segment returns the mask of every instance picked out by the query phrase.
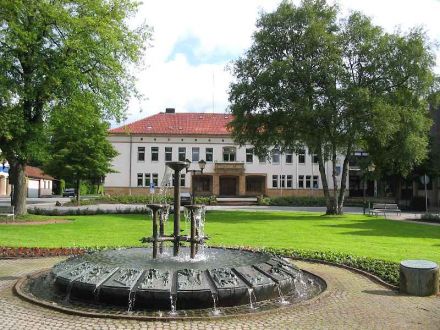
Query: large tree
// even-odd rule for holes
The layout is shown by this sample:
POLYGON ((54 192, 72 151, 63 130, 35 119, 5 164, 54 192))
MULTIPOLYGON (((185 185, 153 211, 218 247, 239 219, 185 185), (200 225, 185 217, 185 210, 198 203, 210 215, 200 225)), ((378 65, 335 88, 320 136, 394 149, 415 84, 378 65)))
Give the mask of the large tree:
POLYGON ((87 102, 88 98, 92 95, 86 94, 84 95, 77 95, 71 99, 68 103, 63 103, 60 108, 52 117, 49 122, 50 131, 51 135, 49 148, 50 154, 49 158, 44 167, 45 172, 59 178, 65 179, 76 183, 76 197, 78 205, 80 200, 80 184, 82 180, 94 181, 104 177, 108 173, 113 172, 111 162, 117 153, 107 138, 109 125, 101 119, 100 112, 92 102, 87 102))
POLYGON ((88 93, 88 100, 99 108, 103 116, 120 118, 135 88, 131 65, 140 62, 145 45, 145 41, 149 39, 149 31, 145 25, 132 29, 128 21, 135 13, 139 4, 131 0, 0 0, 0 148, 10 164, 10 180, 14 187, 12 200, 18 215, 26 213, 26 188, 24 170, 26 164, 39 158, 46 146, 46 121, 62 102, 76 94, 88 93))
POLYGON ((252 143, 259 154, 266 154, 272 146, 294 150, 306 144, 312 152, 318 155, 319 168, 328 214, 342 213, 348 173, 348 158, 356 149, 361 148, 376 155, 391 147, 397 140, 405 153, 400 165, 410 166, 422 160, 426 153, 427 140, 426 136, 430 121, 427 117, 426 97, 432 82, 433 55, 422 32, 416 29, 406 34, 389 34, 371 23, 370 19, 357 12, 344 19, 338 19, 338 6, 330 6, 323 0, 304 0, 298 7, 287 1, 282 2, 275 12, 262 14, 258 22, 252 45, 245 55, 235 62, 232 70, 236 78, 230 88, 231 111, 235 115, 231 125, 235 139, 239 144, 252 143), (331 161, 332 192, 329 190, 325 161, 331 161), (343 170, 338 176, 338 167, 343 170))

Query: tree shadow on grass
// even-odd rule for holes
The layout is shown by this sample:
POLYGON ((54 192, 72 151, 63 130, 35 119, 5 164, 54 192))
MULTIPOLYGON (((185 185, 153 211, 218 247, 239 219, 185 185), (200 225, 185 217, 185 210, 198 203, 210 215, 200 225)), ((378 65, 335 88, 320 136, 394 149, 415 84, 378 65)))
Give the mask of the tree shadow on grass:
POLYGON ((421 238, 440 239, 440 228, 435 228, 432 226, 422 226, 418 224, 392 222, 382 219, 367 219, 365 220, 359 220, 345 221, 340 223, 326 224, 318 225, 320 226, 332 228, 338 228, 351 229, 354 231, 349 231, 341 234, 360 236, 376 236, 417 238, 421 238))
POLYGON ((330 220, 334 221, 341 220, 345 220, 343 217, 339 218, 335 217, 331 217, 325 218, 322 213, 300 212, 296 213, 292 212, 290 215, 288 212, 266 212, 268 211, 260 212, 232 211, 220 212, 222 211, 216 211, 212 212, 207 212, 206 217, 208 221, 212 222, 239 223, 251 223, 257 221, 315 221, 330 220))

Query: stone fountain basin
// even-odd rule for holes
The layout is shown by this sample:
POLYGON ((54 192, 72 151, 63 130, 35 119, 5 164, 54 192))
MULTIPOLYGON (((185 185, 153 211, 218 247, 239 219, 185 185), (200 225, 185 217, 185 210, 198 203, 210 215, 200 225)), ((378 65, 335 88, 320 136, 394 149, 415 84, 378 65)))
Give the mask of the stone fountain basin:
POLYGON ((225 307, 249 304, 250 300, 249 296, 254 294, 254 300, 261 301, 279 297, 278 286, 284 295, 290 295, 299 289, 299 279, 303 283, 302 272, 293 265, 278 257, 263 253, 228 249, 208 248, 194 260, 189 259, 189 248, 182 248, 180 257, 172 257, 172 249, 166 248, 163 254, 153 260, 151 248, 131 248, 127 249, 105 250, 71 258, 54 266, 51 272, 56 288, 72 299, 76 299, 123 306, 131 304, 133 309, 170 309, 170 295, 177 299, 177 310, 213 307, 213 296, 217 297, 217 306, 225 307))

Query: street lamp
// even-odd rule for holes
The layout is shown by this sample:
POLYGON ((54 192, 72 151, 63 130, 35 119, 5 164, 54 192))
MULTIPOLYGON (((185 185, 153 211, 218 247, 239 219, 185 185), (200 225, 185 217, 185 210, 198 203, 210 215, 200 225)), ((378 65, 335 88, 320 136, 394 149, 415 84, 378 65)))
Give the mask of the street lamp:
POLYGON ((365 214, 366 206, 366 198, 367 180, 366 175, 368 175, 368 173, 371 173, 375 171, 375 164, 373 163, 371 163, 367 166, 366 171, 364 169, 363 178, 363 214, 365 214))
POLYGON ((192 174, 191 178, 192 198, 192 203, 194 206, 195 202, 195 186, 193 178, 194 174, 200 173, 201 175, 206 165, 206 161, 203 160, 203 159, 198 162, 199 167, 200 169, 199 170, 195 169, 190 170, 189 168, 191 164, 191 161, 187 159, 185 160, 186 166, 185 165, 186 171, 186 173, 190 172, 192 174))

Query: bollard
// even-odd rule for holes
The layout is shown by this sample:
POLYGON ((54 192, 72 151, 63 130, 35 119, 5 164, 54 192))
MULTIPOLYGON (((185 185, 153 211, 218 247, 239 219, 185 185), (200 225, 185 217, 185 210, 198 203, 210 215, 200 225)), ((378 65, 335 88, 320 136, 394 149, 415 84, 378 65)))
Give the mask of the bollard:
POLYGON ((425 260, 405 260, 400 263, 400 292, 416 296, 423 296, 436 295, 439 291, 439 266, 433 262, 425 260))

